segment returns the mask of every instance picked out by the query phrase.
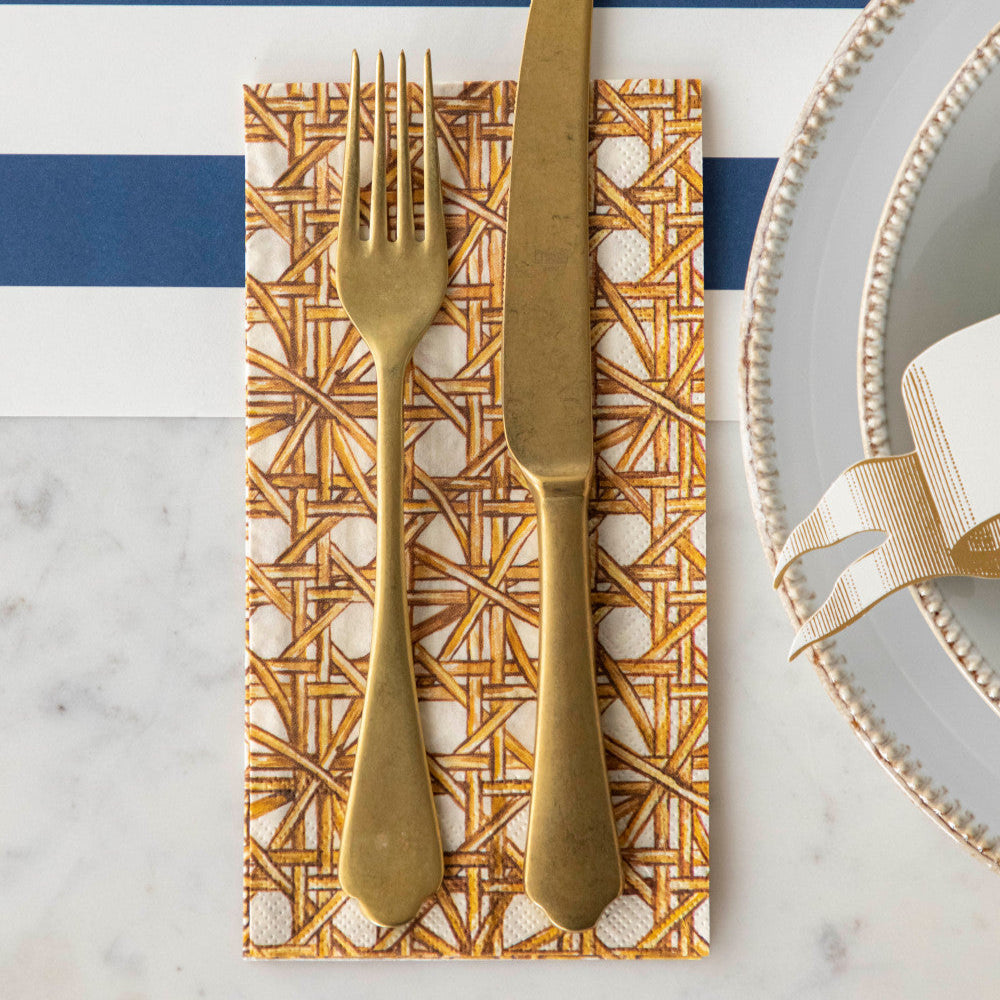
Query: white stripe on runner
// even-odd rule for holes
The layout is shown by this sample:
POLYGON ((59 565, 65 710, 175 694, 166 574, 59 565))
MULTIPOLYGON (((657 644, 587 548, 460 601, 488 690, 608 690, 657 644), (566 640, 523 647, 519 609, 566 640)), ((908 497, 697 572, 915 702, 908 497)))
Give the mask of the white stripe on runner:
MULTIPOLYGON (((0 393, 0 417, 55 416, 169 416, 242 417, 244 412, 243 289, 79 287, 0 287, 0 341, 4 346, 4 368, 9 374, 0 393)), ((741 291, 709 291, 706 296, 706 342, 707 420, 734 421, 737 417, 736 379, 741 291)))
POLYGON ((739 419, 738 377, 740 318, 743 296, 743 290, 714 290, 705 292, 705 349, 706 419, 710 421, 735 421, 739 419))
POLYGON ((5 379, 0 395, 0 416, 168 416, 239 417, 243 415, 244 342, 243 289, 80 287, 37 288, 0 286, 0 340, 3 344, 5 379))
MULTIPOLYGON (((417 58, 426 46, 432 49, 437 80, 513 78, 517 73, 527 8, 351 8, 52 6, 4 5, 0 7, 0 105, 4 108, 0 153, 179 154, 239 155, 242 151, 241 84, 251 82, 347 79, 351 49, 356 47, 370 76, 377 46, 393 57, 401 47, 417 58)), ((705 156, 779 156, 813 83, 858 12, 854 10, 601 9, 594 13, 592 73, 599 78, 698 77, 703 80, 706 107, 705 156)))

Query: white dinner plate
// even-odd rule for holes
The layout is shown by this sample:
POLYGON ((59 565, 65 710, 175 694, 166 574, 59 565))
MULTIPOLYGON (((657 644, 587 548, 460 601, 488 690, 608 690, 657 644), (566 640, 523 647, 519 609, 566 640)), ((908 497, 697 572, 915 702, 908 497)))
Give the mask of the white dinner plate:
MULTIPOLYGON (((762 541, 772 567, 787 531, 807 514, 837 475, 876 446, 896 454, 911 449, 898 389, 903 367, 925 346, 952 331, 1000 311, 1000 283, 994 275, 1000 242, 1000 132, 1000 71, 989 74, 990 58, 975 55, 1000 16, 995 0, 875 0, 858 18, 818 82, 776 169, 758 229, 744 297, 741 362, 741 424, 748 481, 762 541), (949 128, 930 128, 925 179, 899 188, 895 181, 919 148, 920 129, 945 107, 949 128), (875 383, 859 385, 859 316, 863 347, 876 345, 886 367, 885 396, 874 399, 875 383), (907 198, 909 224, 887 254, 886 204, 907 198), (865 396, 886 421, 888 440, 882 444, 858 417, 865 396), (873 289, 888 295, 888 322, 872 321, 873 289), (868 270, 874 246, 882 263, 868 270)), ((811 655, 819 676, 866 746, 925 813, 992 865, 1000 864, 1000 721, 994 709, 1000 687, 977 656, 1000 658, 1000 628, 991 620, 1000 592, 995 581, 955 580, 924 587, 916 603, 906 591, 893 595, 811 655)), ((796 626, 816 608, 846 564, 871 546, 870 537, 812 554, 788 576, 780 593, 796 626)))
MULTIPOLYGON (((1000 313, 1000 130, 995 126, 1000 117, 1000 25, 994 27, 960 68, 925 121, 906 154, 882 214, 868 269, 861 313, 858 380, 864 442, 867 455, 903 454, 914 448, 899 389, 904 367, 919 353, 948 334, 1000 313)), ((1000 589, 996 581, 952 577, 910 588, 927 622, 960 671, 1000 714, 1000 617, 997 612, 1000 589)))

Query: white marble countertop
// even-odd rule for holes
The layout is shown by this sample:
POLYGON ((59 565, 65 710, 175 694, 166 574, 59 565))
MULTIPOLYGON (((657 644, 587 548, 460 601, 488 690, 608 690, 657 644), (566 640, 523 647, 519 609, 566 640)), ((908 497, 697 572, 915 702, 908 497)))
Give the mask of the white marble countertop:
POLYGON ((711 998, 995 997, 999 989, 1000 878, 952 842, 911 804, 872 760, 834 708, 808 664, 784 660, 791 630, 771 589, 746 495, 735 423, 710 424, 710 614, 712 755, 712 951, 702 962, 504 963, 501 976, 477 963, 258 963, 242 960, 240 923, 243 634, 242 422, 222 419, 13 419, 0 422, 0 693, 6 716, 0 732, 0 901, 0 995, 11 1000, 165 998, 324 998, 332 996, 511 997, 546 989, 582 998, 618 995, 711 998))

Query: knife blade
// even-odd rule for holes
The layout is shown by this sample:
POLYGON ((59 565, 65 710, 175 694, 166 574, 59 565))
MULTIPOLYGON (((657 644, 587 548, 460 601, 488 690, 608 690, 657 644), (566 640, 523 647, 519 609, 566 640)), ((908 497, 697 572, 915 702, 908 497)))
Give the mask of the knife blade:
POLYGON ((593 476, 593 381, 591 368, 588 155, 589 128, 591 0, 531 0, 516 97, 506 242, 503 331, 503 419, 507 445, 530 487, 538 516, 540 583, 540 627, 536 739, 525 863, 525 890, 559 928, 576 931, 593 926, 606 905, 621 892, 621 870, 607 778, 596 689, 588 559, 587 503, 593 476))

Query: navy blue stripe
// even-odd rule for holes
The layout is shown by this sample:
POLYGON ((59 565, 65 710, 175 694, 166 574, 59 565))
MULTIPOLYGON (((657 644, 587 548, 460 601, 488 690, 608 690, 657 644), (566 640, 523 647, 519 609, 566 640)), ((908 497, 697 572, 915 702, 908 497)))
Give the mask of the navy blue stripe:
MULTIPOLYGON (((859 9, 865 6, 867 0, 595 0, 595 7, 683 8, 783 9, 859 9)), ((239 0, 31 0, 30 5, 44 6, 51 5, 188 6, 359 6, 358 0, 239 0)), ((530 0, 434 0, 430 3, 411 0, 369 0, 363 6, 462 7, 528 7, 530 0)), ((0 0, 0 6, 23 2, 23 0, 0 0)))
POLYGON ((711 290, 742 289, 745 282, 747 267, 760 213, 776 163, 774 158, 706 158, 703 163, 704 197, 705 278, 706 288, 711 290))
MULTIPOLYGON (((0 155, 0 285, 54 286, 238 287, 243 284, 244 162, 240 156, 166 156, 0 155)), ((715 159, 705 159, 705 276, 708 289, 741 289, 757 220, 775 163, 773 159, 715 159)))
POLYGON ((0 157, 0 285, 18 285, 234 287, 243 283, 243 158, 236 156, 163 156, 9 155, 0 157))

